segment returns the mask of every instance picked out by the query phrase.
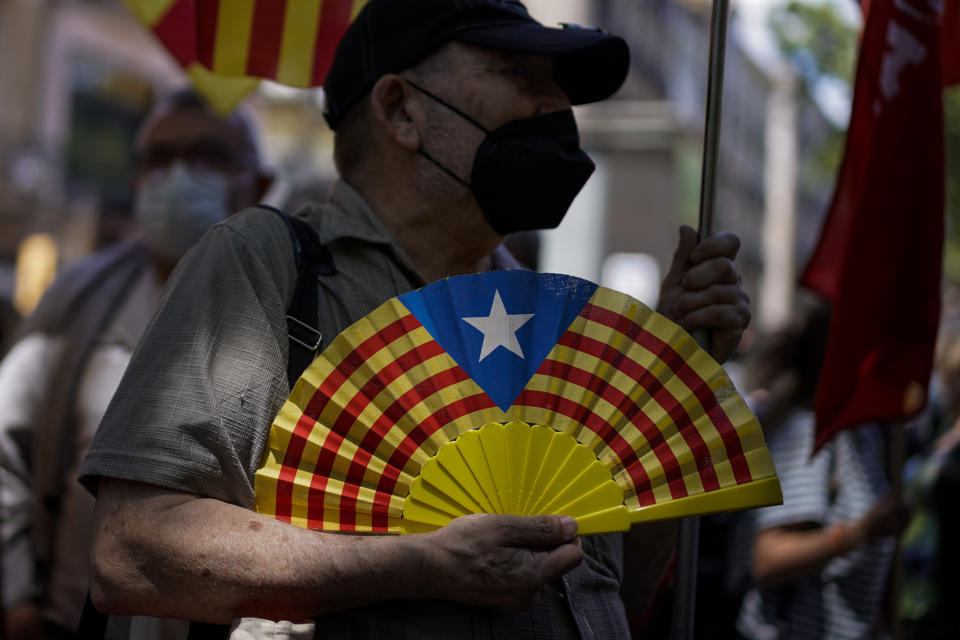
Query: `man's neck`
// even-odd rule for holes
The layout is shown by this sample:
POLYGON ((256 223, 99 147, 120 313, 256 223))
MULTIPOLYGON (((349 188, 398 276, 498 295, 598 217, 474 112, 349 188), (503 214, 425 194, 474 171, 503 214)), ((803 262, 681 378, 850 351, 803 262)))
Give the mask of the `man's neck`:
POLYGON ((464 210, 473 205, 472 198, 456 203, 440 206, 402 195, 394 194, 390 197, 375 188, 361 190, 365 199, 413 263, 418 272, 430 283, 445 277, 486 271, 491 268, 491 254, 499 244, 499 239, 483 222, 471 228, 463 222, 472 218, 480 220, 478 214, 464 210))

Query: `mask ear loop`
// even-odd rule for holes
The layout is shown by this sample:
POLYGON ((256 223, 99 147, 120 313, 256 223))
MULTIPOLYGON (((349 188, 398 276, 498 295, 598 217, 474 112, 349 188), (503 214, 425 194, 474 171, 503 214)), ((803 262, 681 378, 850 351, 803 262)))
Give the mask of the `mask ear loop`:
POLYGON ((489 135, 492 132, 486 128, 473 118, 446 101, 408 79, 404 78, 408 84, 429 97, 435 101, 449 109, 469 122, 473 125, 489 135))
POLYGON ((426 152, 422 147, 417 151, 429 161, 448 175, 468 189, 472 191, 472 184, 465 181, 426 152))
MULTIPOLYGON (((408 79, 404 78, 409 85, 421 92, 433 100, 447 108, 466 120, 489 136, 490 131, 474 119, 459 109, 422 87, 408 79)), ((418 152, 437 167, 461 184, 472 191, 472 185, 461 178, 423 149, 422 141, 418 152)))

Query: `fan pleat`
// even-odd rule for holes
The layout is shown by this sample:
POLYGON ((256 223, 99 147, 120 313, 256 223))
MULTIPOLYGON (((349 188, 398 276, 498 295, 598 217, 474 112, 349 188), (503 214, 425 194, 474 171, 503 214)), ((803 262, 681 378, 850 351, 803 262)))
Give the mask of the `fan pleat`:
POLYGON ((521 514, 527 515, 532 513, 531 504, 538 497, 537 488, 540 475, 548 469, 547 454, 552 441, 552 434, 554 430, 543 426, 533 425, 530 429, 523 461, 523 472, 521 476, 520 486, 524 489, 518 508, 521 514))
POLYGON ((484 513, 493 511, 493 505, 487 502, 472 474, 457 474, 456 461, 447 460, 445 465, 438 454, 437 459, 438 463, 434 465, 426 465, 421 472, 420 480, 430 486, 437 487, 445 485, 446 496, 457 508, 461 508, 465 513, 484 513))
MULTIPOLYGON (((596 492, 610 486, 611 475, 604 465, 598 462, 594 454, 585 447, 575 449, 567 461, 568 466, 573 468, 574 477, 569 471, 563 475, 557 474, 558 485, 550 494, 551 498, 538 510, 544 513, 562 513, 569 509, 571 514, 580 511, 573 506, 580 504, 586 499, 595 499, 598 494, 608 494, 609 490, 596 492)), ((614 504, 622 503, 622 491, 614 486, 614 504)))
MULTIPOLYGON (((464 505, 475 498, 482 510, 519 515, 538 513, 562 513, 577 517, 583 517, 618 506, 622 507, 622 490, 611 478, 610 473, 589 449, 567 434, 543 427, 514 422, 505 425, 493 424, 466 433, 443 447, 435 458, 427 462, 404 502, 403 522, 414 521, 416 530, 435 528, 460 515, 482 512, 464 505), (510 460, 521 465, 529 462, 538 473, 528 475, 523 467, 502 469, 500 474, 496 473, 494 459, 510 460), (547 460, 556 461, 556 466, 548 466, 526 455, 532 442, 535 451, 547 451, 547 460), (523 478, 542 477, 543 490, 535 493, 523 485, 523 478), (506 454, 507 440, 517 445, 519 455, 506 454), (520 496, 536 496, 525 510, 520 503, 520 496), (499 500, 502 510, 495 506, 499 500)), ((621 513, 618 527, 625 528, 629 522, 621 513)))
MULTIPOLYGON (((411 488, 411 493, 404 502, 404 513, 410 518, 418 504, 429 506, 432 511, 442 513, 451 518, 478 512, 452 498, 449 491, 453 479, 444 475, 444 470, 440 470, 441 477, 437 485, 432 483, 420 476, 411 488)), ((468 499, 467 504, 473 502, 468 499)), ((426 468, 433 465, 425 465, 426 468)))
POLYGON ((438 487, 442 484, 445 477, 451 479, 456 486, 460 486, 466 494, 480 508, 479 513, 492 513, 497 511, 496 503, 489 495, 489 489, 484 487, 484 483, 464 457, 464 452, 457 448, 443 448, 436 457, 438 473, 434 481, 438 487))
POLYGON ((508 490, 507 507, 511 514, 523 515, 522 510, 527 496, 523 482, 525 471, 525 466, 528 462, 527 453, 529 449, 532 429, 529 425, 517 423, 509 423, 504 430, 504 446, 506 483, 508 490))

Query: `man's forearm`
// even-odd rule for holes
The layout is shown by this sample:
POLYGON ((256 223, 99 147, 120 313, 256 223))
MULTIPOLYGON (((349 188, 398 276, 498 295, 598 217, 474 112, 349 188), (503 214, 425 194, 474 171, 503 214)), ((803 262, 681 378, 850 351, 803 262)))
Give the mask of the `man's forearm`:
POLYGON ((97 508, 96 531, 92 559, 92 597, 104 611, 225 623, 242 616, 300 620, 327 611, 354 606, 378 599, 417 596, 418 551, 410 539, 398 536, 347 536, 307 531, 254 513, 240 507, 209 499, 197 498, 148 486, 104 479, 97 508))
POLYGON ((574 519, 560 516, 523 517, 482 514, 460 517, 435 532, 406 536, 341 535, 303 530, 225 503, 142 484, 103 479, 98 498, 92 559, 91 595, 99 609, 112 613, 180 618, 223 623, 244 616, 298 621, 330 611, 391 598, 439 598, 472 604, 518 609, 532 607, 542 586, 576 566, 583 559, 574 519))
POLYGON ((850 550, 862 541, 862 536, 855 527, 843 527, 839 525, 829 529, 795 530, 784 526, 759 532, 755 538, 751 573, 755 581, 762 586, 768 587, 797 581, 820 570, 834 557, 850 550), (838 531, 844 534, 837 537, 838 531))

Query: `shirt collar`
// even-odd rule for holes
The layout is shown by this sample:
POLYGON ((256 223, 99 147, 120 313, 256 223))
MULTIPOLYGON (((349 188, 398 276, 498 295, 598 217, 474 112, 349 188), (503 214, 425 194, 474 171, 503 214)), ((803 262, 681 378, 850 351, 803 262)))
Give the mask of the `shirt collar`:
MULTIPOLYGON (((389 249, 401 266, 419 280, 418 286, 425 286, 427 282, 414 266, 410 259, 360 193, 344 180, 338 179, 331 189, 327 207, 323 208, 320 224, 319 235, 322 245, 343 238, 358 240, 380 245, 389 249)), ((527 269, 509 251, 502 243, 491 255, 491 266, 493 270, 508 269, 527 269)))
POLYGON ((356 239, 377 244, 395 244, 389 231, 360 194, 350 185, 341 179, 336 181, 331 189, 327 207, 323 207, 322 219, 320 226, 320 241, 325 244, 341 238, 356 239))
POLYGON ((327 206, 322 207, 319 225, 319 238, 322 245, 341 239, 357 240, 381 246, 391 253, 400 266, 414 281, 417 288, 428 283, 416 269, 412 261, 359 192, 344 180, 338 179, 331 189, 327 206))

